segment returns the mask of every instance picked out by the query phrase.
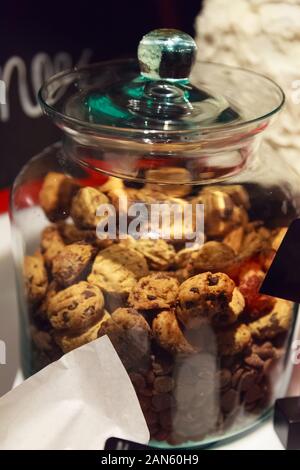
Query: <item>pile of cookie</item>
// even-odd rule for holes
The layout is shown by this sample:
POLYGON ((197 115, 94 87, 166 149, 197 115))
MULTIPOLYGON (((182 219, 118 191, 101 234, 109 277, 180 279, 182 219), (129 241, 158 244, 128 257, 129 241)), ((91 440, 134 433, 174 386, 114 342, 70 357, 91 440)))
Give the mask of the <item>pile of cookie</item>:
POLYGON ((260 294, 259 288, 286 231, 285 226, 268 230, 260 220, 248 220, 249 198, 245 189, 238 185, 213 186, 201 188, 186 184, 156 184, 151 181, 169 177, 173 181, 187 180, 186 169, 151 169, 150 182, 138 187, 111 177, 100 187, 81 186, 79 182, 65 175, 52 172, 46 175, 40 193, 40 205, 51 223, 42 231, 40 245, 36 253, 25 258, 24 276, 36 370, 75 348, 104 335, 108 335, 129 374, 138 396, 153 439, 178 444, 191 440, 200 441, 212 435, 217 435, 269 407, 273 400, 277 382, 283 368, 287 340, 292 320, 292 303, 260 294), (202 246, 186 248, 185 242, 173 236, 177 229, 174 225, 170 239, 121 239, 97 238, 96 228, 100 218, 96 212, 99 205, 110 201, 120 212, 124 196, 129 201, 142 201, 148 203, 160 201, 203 203, 205 212, 205 242, 202 246))

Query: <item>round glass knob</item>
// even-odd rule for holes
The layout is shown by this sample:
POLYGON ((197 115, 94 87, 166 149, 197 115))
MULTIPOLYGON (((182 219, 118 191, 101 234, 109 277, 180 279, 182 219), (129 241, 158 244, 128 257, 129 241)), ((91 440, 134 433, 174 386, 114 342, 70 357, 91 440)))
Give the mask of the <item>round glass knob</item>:
POLYGON ((195 42, 191 36, 181 31, 173 29, 157 29, 144 36, 140 42, 138 48, 138 57, 142 75, 150 79, 157 80, 181 80, 188 79, 196 55, 197 47, 195 42))

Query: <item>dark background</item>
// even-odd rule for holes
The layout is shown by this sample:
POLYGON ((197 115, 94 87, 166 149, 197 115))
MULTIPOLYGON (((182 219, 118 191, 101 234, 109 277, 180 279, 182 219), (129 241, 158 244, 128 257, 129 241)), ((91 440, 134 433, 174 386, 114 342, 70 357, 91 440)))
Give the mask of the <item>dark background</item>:
POLYGON ((35 94, 33 83, 32 60, 39 53, 47 53, 52 61, 58 52, 68 52, 72 58, 72 64, 76 65, 83 50, 89 50, 89 63, 105 59, 135 56, 138 43, 143 35, 153 29, 161 27, 179 28, 194 36, 194 20, 201 7, 202 0, 120 0, 68 2, 62 0, 36 1, 7 0, 0 5, 0 78, 10 58, 17 56, 24 61, 27 77, 21 80, 18 68, 13 68, 10 81, 6 82, 10 114, 9 120, 3 122, 0 115, 0 155, 1 159, 0 188, 8 187, 27 160, 45 147, 59 138, 59 133, 45 117, 30 117, 24 111, 20 102, 19 89, 21 82, 27 87, 31 101, 35 104, 35 94))

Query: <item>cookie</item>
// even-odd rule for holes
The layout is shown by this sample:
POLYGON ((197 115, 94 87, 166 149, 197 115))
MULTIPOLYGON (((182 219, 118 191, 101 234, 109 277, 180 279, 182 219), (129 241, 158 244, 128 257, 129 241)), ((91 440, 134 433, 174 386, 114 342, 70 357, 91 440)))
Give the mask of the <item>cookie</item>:
POLYGON ((97 216, 96 212, 101 205, 108 204, 109 200, 105 194, 96 189, 92 187, 87 186, 80 189, 72 200, 71 209, 71 216, 76 226, 81 229, 96 229, 97 225, 107 216, 97 216))
POLYGON ((136 250, 129 248, 124 249, 121 244, 116 244, 99 252, 94 261, 91 274, 88 277, 88 282, 95 285, 99 286, 103 291, 109 295, 121 296, 126 298, 135 285, 138 279, 148 274, 148 267, 144 256, 136 250))
POLYGON ((217 187, 213 186, 203 190, 197 197, 192 200, 192 204, 204 204, 205 224, 205 232, 210 237, 216 237, 218 238, 226 236, 233 228, 245 225, 248 221, 248 217, 247 212, 244 207, 236 204, 231 196, 228 192, 224 191, 222 187, 217 187))
POLYGON ((129 295, 128 300, 129 305, 137 309, 143 310, 164 309, 169 308, 175 304, 179 285, 178 281, 173 277, 163 273, 153 273, 140 279, 129 295))
POLYGON ((47 289, 48 285, 48 279, 46 270, 44 264, 43 257, 38 254, 33 256, 26 256, 24 262, 24 274, 25 288, 27 296, 28 302, 33 305, 39 303, 43 299, 46 294, 47 289))
POLYGON ((54 172, 49 172, 46 176, 39 194, 39 202, 46 215, 51 222, 55 222, 59 220, 66 219, 69 215, 71 202, 72 198, 78 189, 79 187, 75 180, 63 174, 54 172))
POLYGON ((245 229, 245 233, 240 251, 239 258, 242 259, 249 258, 268 250, 271 248, 271 232, 263 227, 256 226, 252 224, 248 224, 245 229))
POLYGON ((152 169, 146 171, 145 176, 146 181, 145 190, 157 192, 162 192, 166 194, 171 197, 184 197, 188 195, 191 191, 192 186, 191 184, 191 174, 188 170, 184 168, 172 167, 164 167, 162 168, 152 169))
POLYGON ((103 249, 111 245, 114 241, 109 238, 108 233, 106 239, 102 237, 98 238, 95 230, 87 230, 77 228, 74 224, 68 223, 63 222, 58 224, 59 231, 63 239, 66 244, 70 244, 80 242, 85 242, 90 244, 94 246, 99 249, 103 249))
POLYGON ((61 286, 66 287, 71 285, 86 277, 90 270, 92 265, 92 260, 95 254, 95 248, 91 245, 84 242, 78 242, 65 246, 59 254, 55 256, 52 262, 52 271, 53 279, 61 285, 61 286))
POLYGON ((191 254, 190 261, 189 261, 195 274, 209 271, 213 272, 224 271, 233 264, 234 264, 236 260, 236 256, 234 251, 229 246, 224 243, 215 241, 210 241, 203 244, 198 250, 194 250, 191 254))
POLYGON ((64 353, 67 353, 94 340, 98 338, 98 332, 103 322, 109 320, 110 316, 107 312, 104 312, 102 318, 94 324, 86 329, 85 330, 74 333, 62 331, 55 331, 53 336, 55 341, 64 353))
POLYGON ((56 225, 46 227, 43 231, 42 230, 40 248, 41 246, 41 252, 45 260, 47 266, 51 267, 53 259, 65 248, 65 244, 61 235, 56 225))
POLYGON ((136 367, 140 368, 150 360, 150 350, 151 330, 147 322, 142 315, 138 313, 135 309, 129 308, 119 308, 113 312, 110 319, 102 324, 98 332, 98 338, 104 335, 108 335, 126 369, 131 370, 136 367))
POLYGON ((197 351, 193 346, 189 344, 180 328, 179 324, 174 311, 170 310, 165 310, 157 315, 153 321, 152 326, 153 334, 154 338, 159 345, 168 352, 172 354, 193 354, 197 351))
POLYGON ((250 207, 250 201, 249 196, 247 191, 243 186, 239 185, 215 185, 212 187, 204 188, 202 192, 202 194, 204 194, 211 191, 212 188, 215 191, 220 191, 229 196, 234 204, 239 207, 244 207, 242 208, 249 209, 250 207))
POLYGON ((168 270, 172 266, 174 262, 176 253, 173 246, 169 244, 164 240, 160 239, 155 240, 147 239, 141 239, 136 241, 135 249, 143 254, 147 261, 149 268, 153 270, 162 271, 168 270))
POLYGON ((249 328, 253 337, 262 340, 267 339, 271 339, 282 333, 286 333, 289 329, 292 321, 292 303, 286 300, 280 299, 276 299, 275 304, 270 313, 251 323, 249 323, 249 328))
POLYGON ((49 300, 47 314, 52 327, 58 330, 70 329, 71 330, 79 330, 89 326, 102 317, 104 306, 104 300, 102 292, 99 288, 84 281, 80 282, 60 291, 49 300))
POLYGON ((234 282, 225 273, 215 273, 207 272, 192 277, 183 282, 179 288, 177 312, 178 318, 187 329, 196 329, 210 322, 219 326, 234 323, 242 312, 244 308, 245 303, 242 295, 236 287, 234 282))
POLYGON ((251 330, 248 325, 243 324, 233 326, 226 330, 219 331, 217 334, 218 349, 220 355, 229 356, 233 356, 242 352, 251 344, 251 330))

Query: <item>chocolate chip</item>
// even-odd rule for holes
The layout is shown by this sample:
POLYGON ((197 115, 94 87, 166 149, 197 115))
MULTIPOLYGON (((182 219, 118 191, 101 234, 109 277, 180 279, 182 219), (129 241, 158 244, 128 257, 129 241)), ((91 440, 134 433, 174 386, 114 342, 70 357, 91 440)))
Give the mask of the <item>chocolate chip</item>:
POLYGON ((69 316, 67 312, 63 312, 63 319, 64 323, 68 323, 69 321, 69 316))
POLYGON ((221 408, 224 413, 228 413, 232 412, 234 408, 238 405, 238 393, 233 389, 229 389, 221 398, 221 408))
POLYGON ((194 308, 195 304, 194 302, 190 301, 189 301, 185 303, 185 308, 188 309, 194 308))
POLYGON ((95 296, 96 295, 95 292, 89 291, 90 290, 86 290, 82 292, 82 294, 84 298, 84 299, 88 299, 95 296))
POLYGON ((207 278, 209 287, 210 286, 214 286, 218 284, 219 280, 218 276, 216 276, 208 275, 207 278))
POLYGON ((210 293, 212 294, 207 294, 205 297, 206 300, 211 301, 215 301, 217 298, 216 294, 214 294, 210 293))
POLYGON ((156 300, 156 296, 152 295, 148 294, 150 295, 147 295, 147 299, 151 301, 156 300))
POLYGON ((218 296, 218 300, 221 302, 227 302, 227 296, 225 292, 220 292, 218 296))
POLYGON ((199 294, 199 289, 196 287, 192 287, 190 290, 190 292, 199 294))
POLYGON ((73 311, 71 310, 75 310, 78 306, 78 302, 77 301, 74 301, 68 306, 68 310, 73 311))
POLYGON ((90 306, 86 309, 84 310, 84 314, 87 315, 94 315, 95 311, 95 306, 93 305, 91 306, 90 306))
POLYGON ((167 376, 161 376, 163 377, 158 377, 154 380, 154 384, 153 385, 156 392, 161 393, 167 393, 171 391, 174 387, 174 381, 171 377, 167 376))

